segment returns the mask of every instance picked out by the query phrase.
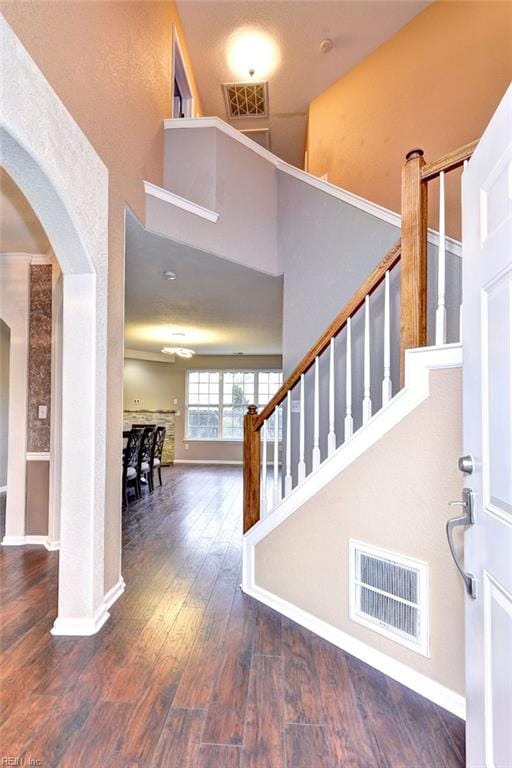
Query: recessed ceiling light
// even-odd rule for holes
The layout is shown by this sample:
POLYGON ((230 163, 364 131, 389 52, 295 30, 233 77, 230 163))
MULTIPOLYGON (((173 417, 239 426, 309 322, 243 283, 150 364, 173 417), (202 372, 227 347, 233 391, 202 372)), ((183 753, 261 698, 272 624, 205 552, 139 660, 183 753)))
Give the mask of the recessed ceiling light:
POLYGON ((241 352, 233 352, 235 353, 231 353, 235 356, 241 356, 245 353, 241 352))
POLYGON ((171 335, 173 337, 185 337, 186 334, 183 332, 179 332, 175 331, 177 332, 172 332, 171 335))
POLYGON ((175 272, 171 271, 165 271, 164 273, 164 277, 166 280, 173 281, 177 279, 177 276, 175 272))
POLYGON ((175 347, 164 347, 161 351, 162 353, 172 355, 176 354, 180 357, 185 358, 191 358, 195 354, 194 350, 189 349, 185 348, 175 347))

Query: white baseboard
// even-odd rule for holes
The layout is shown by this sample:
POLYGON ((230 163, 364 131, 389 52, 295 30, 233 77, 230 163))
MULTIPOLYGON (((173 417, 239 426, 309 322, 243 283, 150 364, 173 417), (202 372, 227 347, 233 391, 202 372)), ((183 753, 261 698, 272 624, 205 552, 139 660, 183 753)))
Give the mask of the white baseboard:
POLYGON ((44 546, 49 551, 57 551, 60 547, 60 541, 56 540, 50 540, 47 535, 37 535, 27 534, 29 535, 17 536, 11 536, 7 535, 3 537, 2 544, 4 546, 10 546, 35 545, 44 546))
POLYGON ((357 658, 459 717, 465 719, 466 710, 464 697, 359 640, 294 605, 255 585, 244 584, 242 591, 326 640, 342 650, 357 658))
POLYGON ((5 535, 2 540, 2 546, 18 546, 26 544, 26 539, 25 535, 20 536, 10 535, 5 535))
POLYGON ((25 535, 25 544, 30 545, 42 545, 46 547, 48 540, 48 535, 25 535))
POLYGON ((243 463, 242 461, 220 460, 197 460, 179 459, 175 459, 173 464, 186 464, 209 465, 237 465, 241 466, 243 463))
POLYGON ((117 583, 105 594, 104 598, 104 602, 107 609, 110 609, 113 604, 114 604, 124 591, 126 586, 124 579, 121 577, 117 583))
POLYGON ((97 610, 93 616, 85 618, 75 618, 57 617, 51 630, 51 634, 58 636, 89 636, 97 633, 108 619, 110 615, 105 604, 102 604, 97 610))
POLYGON ((0 489, 0 495, 6 493, 7 493, 7 486, 1 486, 0 489))

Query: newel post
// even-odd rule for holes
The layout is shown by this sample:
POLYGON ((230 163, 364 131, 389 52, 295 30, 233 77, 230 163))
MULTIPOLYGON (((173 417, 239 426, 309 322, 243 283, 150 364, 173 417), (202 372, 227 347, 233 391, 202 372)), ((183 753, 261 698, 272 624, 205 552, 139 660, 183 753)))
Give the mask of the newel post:
POLYGON ((422 149, 413 149, 407 154, 402 173, 401 249, 401 310, 400 327, 401 349, 401 384, 404 384, 404 372, 405 350, 425 346, 427 341, 426 328, 427 306, 427 183, 421 179, 421 170, 425 163, 422 149))
POLYGON ((254 422, 257 416, 257 405, 249 405, 247 412, 244 417, 244 439, 243 462, 243 532, 246 533, 260 518, 260 431, 254 429, 254 422))

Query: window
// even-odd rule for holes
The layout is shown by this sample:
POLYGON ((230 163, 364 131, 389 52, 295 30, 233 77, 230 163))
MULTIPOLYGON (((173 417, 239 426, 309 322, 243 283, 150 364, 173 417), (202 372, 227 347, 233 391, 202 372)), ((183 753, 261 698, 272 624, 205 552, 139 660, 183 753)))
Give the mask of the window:
POLYGON ((260 409, 267 403, 282 384, 282 373, 278 371, 187 371, 186 439, 195 440, 243 440, 243 418, 249 404, 256 403, 260 409))

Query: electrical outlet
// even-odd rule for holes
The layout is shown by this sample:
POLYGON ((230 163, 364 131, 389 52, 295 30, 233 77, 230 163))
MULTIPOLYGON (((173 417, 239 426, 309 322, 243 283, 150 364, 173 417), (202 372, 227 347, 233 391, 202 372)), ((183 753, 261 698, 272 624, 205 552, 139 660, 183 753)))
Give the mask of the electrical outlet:
POLYGON ((178 398, 174 398, 173 403, 175 405, 179 404, 178 403, 178 398))
POLYGON ((47 419, 48 411, 48 407, 45 405, 39 405, 38 408, 38 418, 41 419, 47 419))
POLYGON ((133 403, 136 405, 140 405, 140 398, 134 398, 133 403))
POLYGON ((189 450, 189 443, 185 443, 184 446, 185 450, 189 450))

